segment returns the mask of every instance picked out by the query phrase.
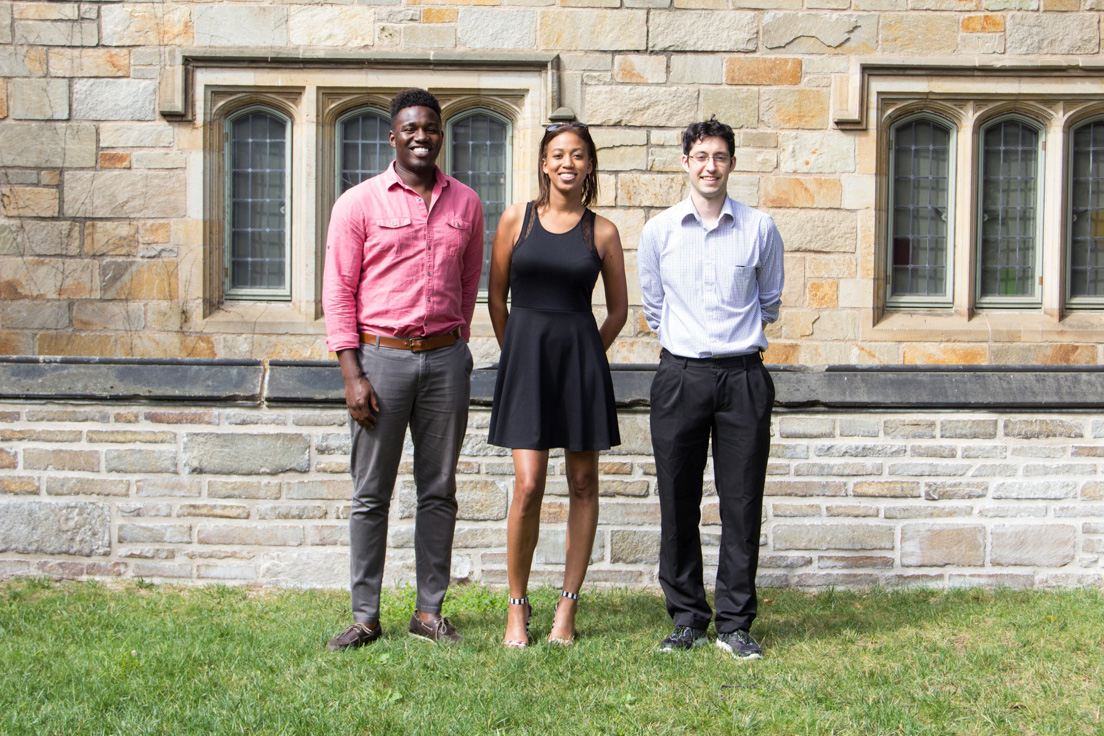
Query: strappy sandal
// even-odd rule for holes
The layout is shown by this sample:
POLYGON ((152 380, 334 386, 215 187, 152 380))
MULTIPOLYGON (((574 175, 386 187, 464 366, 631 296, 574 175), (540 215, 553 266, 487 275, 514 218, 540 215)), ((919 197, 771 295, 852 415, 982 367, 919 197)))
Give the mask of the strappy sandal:
MULTIPOLYGON (((550 636, 547 643, 564 646, 568 646, 574 644, 575 631, 573 626, 571 637, 568 639, 550 636)), ((571 593, 562 589, 560 600, 567 598, 578 602, 580 595, 577 593, 571 593)), ((554 621, 558 606, 560 601, 557 601, 554 611, 554 621)))
POLYGON ((513 605, 523 605, 527 607, 527 611, 525 627, 526 631, 526 640, 508 640, 504 641, 505 648, 520 649, 528 647, 530 643, 529 633, 532 614, 532 607, 527 596, 519 599, 508 597, 508 604, 513 605))

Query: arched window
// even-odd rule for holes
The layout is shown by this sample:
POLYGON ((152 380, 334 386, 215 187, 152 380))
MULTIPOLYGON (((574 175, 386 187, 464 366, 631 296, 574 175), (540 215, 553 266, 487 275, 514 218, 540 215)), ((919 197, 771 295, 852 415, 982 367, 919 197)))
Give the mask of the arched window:
POLYGON ((1079 126, 1073 131, 1070 146, 1070 175, 1067 254, 1068 272, 1068 298, 1072 305, 1099 306, 1104 302, 1104 119, 1097 119, 1079 126))
POLYGON ((387 113, 373 109, 359 109, 339 118, 337 126, 337 152, 338 160, 336 168, 338 175, 337 194, 339 195, 353 186, 384 171, 395 156, 389 142, 390 117, 387 113))
POLYGON ((1042 158, 1042 130, 1037 124, 1020 117, 1005 117, 984 126, 979 134, 981 142, 978 205, 978 234, 977 283, 979 304, 1014 306, 1038 302, 1038 275, 1040 268, 1041 209, 1040 205, 1042 158))
POLYGON ((511 202, 511 125, 506 119, 495 113, 480 108, 462 113, 449 119, 447 126, 448 169, 450 174, 476 191, 482 201, 484 216, 484 255, 479 290, 486 290, 489 274, 493 236, 503 212, 511 202))
POLYGON ((249 108, 227 118, 226 173, 226 277, 225 292, 227 298, 289 298, 290 153, 291 139, 290 118, 268 108, 249 108))
POLYGON ((937 306, 950 303, 953 265, 953 189, 954 173, 953 148, 954 130, 952 126, 934 117, 923 115, 895 124, 890 133, 890 172, 887 295, 889 301, 904 304, 937 306))

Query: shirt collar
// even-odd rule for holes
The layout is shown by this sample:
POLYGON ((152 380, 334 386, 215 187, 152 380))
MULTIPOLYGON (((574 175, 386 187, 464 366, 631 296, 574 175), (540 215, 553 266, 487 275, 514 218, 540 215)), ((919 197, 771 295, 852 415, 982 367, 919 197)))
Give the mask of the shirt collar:
MULTIPOLYGON (((396 185, 412 191, 396 172, 396 163, 393 159, 392 161, 381 175, 384 179, 387 190, 396 185)), ((435 165, 435 181, 434 190, 435 192, 449 185, 448 177, 444 175, 440 168, 435 165)))
MULTIPOLYGON (((705 227, 704 223, 694 204, 691 196, 688 196, 685 200, 678 205, 676 205, 679 222, 685 224, 687 217, 692 217, 700 226, 705 227)), ((735 220, 735 215, 732 198, 726 195, 720 216, 718 220, 718 226, 725 220, 726 214, 730 222, 735 220)))

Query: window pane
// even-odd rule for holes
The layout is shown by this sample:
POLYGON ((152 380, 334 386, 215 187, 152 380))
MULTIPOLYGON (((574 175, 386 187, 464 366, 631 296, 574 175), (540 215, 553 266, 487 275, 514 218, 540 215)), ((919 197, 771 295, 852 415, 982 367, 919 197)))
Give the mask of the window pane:
POLYGON ((500 218, 508 204, 506 183, 509 164, 508 135, 508 125, 491 116, 482 114, 475 114, 452 124, 450 158, 452 165, 451 175, 472 188, 479 194, 484 209, 484 260, 479 289, 486 289, 489 275, 489 263, 494 232, 500 218))
POLYGON ((893 222, 891 237, 891 296, 945 296, 947 289, 947 271, 948 228, 950 137, 950 128, 928 120, 917 120, 896 127, 894 131, 892 192, 893 222))
POLYGON ((1039 134, 1033 127, 1018 121, 1010 120, 992 126, 984 132, 981 179, 980 292, 981 297, 1006 296, 1031 296, 1035 295, 1037 212, 1037 174, 1039 159, 1039 134))
POLYGON ((1070 297, 1104 297, 1104 120, 1078 127, 1073 136, 1072 163, 1072 183, 1070 201, 1070 231, 1069 254, 1071 265, 1069 291, 1070 297))
POLYGON ((342 144, 340 148, 341 157, 340 166, 341 175, 340 188, 342 192, 385 170, 392 160, 392 150, 389 143, 389 119, 377 112, 366 112, 343 121, 341 128, 342 144))
POLYGON ((285 285, 286 261, 286 204, 287 178, 286 157, 287 123, 279 117, 258 111, 237 118, 230 125, 230 235, 230 289, 283 289, 285 285))

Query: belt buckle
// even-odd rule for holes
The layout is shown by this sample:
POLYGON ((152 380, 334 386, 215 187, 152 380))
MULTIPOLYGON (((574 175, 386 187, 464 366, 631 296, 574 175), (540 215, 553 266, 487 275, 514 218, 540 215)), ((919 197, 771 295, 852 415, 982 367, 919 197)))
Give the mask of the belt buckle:
POLYGON ((423 337, 419 337, 415 338, 410 338, 408 342, 409 348, 412 352, 422 352, 428 350, 427 342, 427 338, 423 337))

